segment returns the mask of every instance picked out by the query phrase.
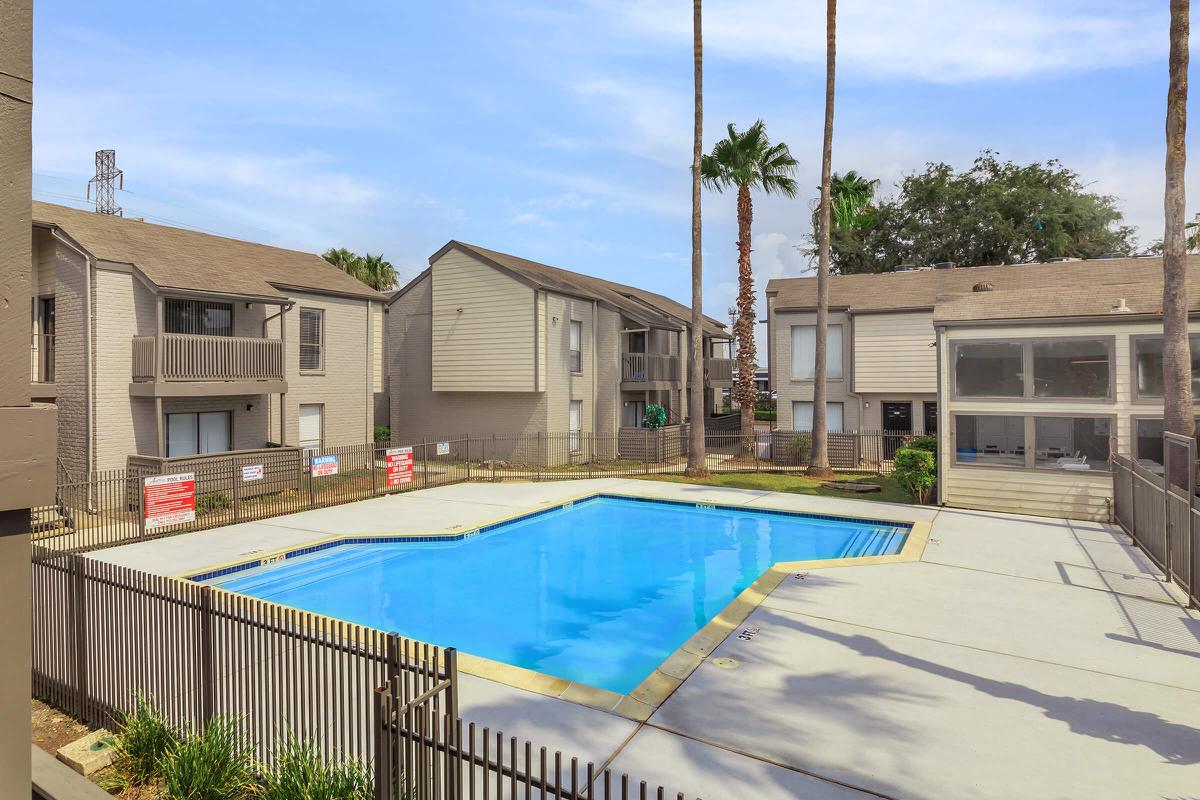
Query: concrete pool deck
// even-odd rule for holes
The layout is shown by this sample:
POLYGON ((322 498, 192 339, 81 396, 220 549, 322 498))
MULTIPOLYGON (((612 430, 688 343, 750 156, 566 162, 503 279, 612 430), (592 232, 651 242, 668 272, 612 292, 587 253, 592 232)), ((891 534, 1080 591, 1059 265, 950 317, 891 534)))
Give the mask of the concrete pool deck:
POLYGON ((647 781, 706 800, 747 797, 1060 798, 1193 797, 1200 781, 1200 617, 1182 607, 1173 589, 1114 525, 634 480, 608 479, 530 484, 460 484, 96 552, 103 560, 172 575, 345 532, 454 529, 600 491, 665 498, 933 523, 919 562, 819 568, 789 576, 744 621, 751 638, 728 637, 713 653, 737 665, 703 662, 645 723, 465 674, 461 683, 463 716, 647 781))

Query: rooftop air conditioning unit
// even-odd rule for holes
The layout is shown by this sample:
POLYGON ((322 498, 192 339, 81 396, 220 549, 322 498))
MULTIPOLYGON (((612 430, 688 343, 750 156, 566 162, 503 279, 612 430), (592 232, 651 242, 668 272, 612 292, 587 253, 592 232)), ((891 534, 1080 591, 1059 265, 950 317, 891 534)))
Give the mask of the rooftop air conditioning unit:
POLYGON ((914 264, 900 264, 895 266, 894 271, 897 272, 901 272, 916 271, 918 267, 914 264))
POLYGON ((938 262, 933 264, 933 269, 954 269, 958 266, 955 262, 949 261, 944 262, 938 262))

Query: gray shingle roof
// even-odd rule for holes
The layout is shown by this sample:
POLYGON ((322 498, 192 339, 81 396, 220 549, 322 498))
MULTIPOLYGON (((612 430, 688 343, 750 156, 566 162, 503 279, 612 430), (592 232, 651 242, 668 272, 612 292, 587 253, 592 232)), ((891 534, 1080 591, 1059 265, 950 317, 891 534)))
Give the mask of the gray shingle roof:
POLYGON ((58 227, 98 259, 134 265, 146 278, 159 287, 185 290, 271 298, 287 297, 278 287, 383 300, 385 296, 328 263, 318 255, 223 237, 205 233, 105 215, 48 203, 33 201, 34 222, 58 227))
MULTIPOLYGON (((991 282, 996 291, 979 294, 955 306, 954 314, 985 313, 984 308, 1005 304, 1006 313, 1015 313, 1017 301, 1006 293, 1023 291, 1030 308, 1024 315, 1031 317, 1076 316, 1076 301, 1101 286, 1152 287, 1148 292, 1161 294, 1161 258, 1121 258, 1018 265, 986 266, 948 270, 925 270, 912 272, 832 276, 830 282, 830 307, 861 312, 933 308, 940 298, 971 293, 972 287, 979 282, 991 282)), ((771 280, 766 291, 775 295, 775 309, 780 310, 804 310, 816 308, 816 277, 771 280)), ((1116 297, 1136 295, 1131 287, 1118 293, 1110 289, 1094 292, 1100 303, 1111 303, 1116 297)), ((1189 258, 1190 269, 1200 281, 1200 255, 1189 258)), ((1138 296, 1148 296, 1144 290, 1138 296)))
MULTIPOLYGON (((645 324, 661 327, 678 328, 690 321, 691 307, 657 293, 556 267, 458 241, 451 241, 430 258, 430 264, 449 249, 458 249, 509 271, 542 288, 562 293, 592 298, 609 305, 645 324)), ((719 337, 727 335, 721 322, 705 316, 704 333, 719 337)))

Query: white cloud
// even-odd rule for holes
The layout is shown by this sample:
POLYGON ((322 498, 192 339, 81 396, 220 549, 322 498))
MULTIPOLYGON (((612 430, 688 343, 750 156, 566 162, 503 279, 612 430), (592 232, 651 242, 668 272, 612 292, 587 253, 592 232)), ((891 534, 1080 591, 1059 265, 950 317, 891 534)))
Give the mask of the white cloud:
MULTIPOLYGON (((1165 5, 1104 0, 1067 0, 1055 3, 1033 0, 912 0, 903 3, 856 0, 838 4, 838 68, 852 70, 858 77, 886 81, 916 78, 937 83, 954 83, 982 79, 1008 78, 1126 66, 1162 57, 1167 41, 1165 5)), ((823 64, 825 41, 824 3, 789 0, 729 0, 704 4, 704 46, 710 53, 743 60, 823 64)), ((596 5, 628 33, 690 42, 692 34, 690 11, 678 2, 663 0, 595 0, 596 5)))

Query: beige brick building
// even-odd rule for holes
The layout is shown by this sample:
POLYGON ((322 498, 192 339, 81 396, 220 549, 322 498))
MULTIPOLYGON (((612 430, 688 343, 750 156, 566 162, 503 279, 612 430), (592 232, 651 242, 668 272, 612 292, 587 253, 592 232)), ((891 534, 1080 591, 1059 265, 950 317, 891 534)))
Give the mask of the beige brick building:
POLYGON ((172 456, 266 447, 272 444, 332 446, 370 441, 378 409, 385 409, 383 296, 314 255, 42 203, 33 203, 31 302, 34 333, 30 348, 32 397, 56 403, 59 414, 59 456, 64 467, 77 473, 123 467, 130 454, 172 456))

